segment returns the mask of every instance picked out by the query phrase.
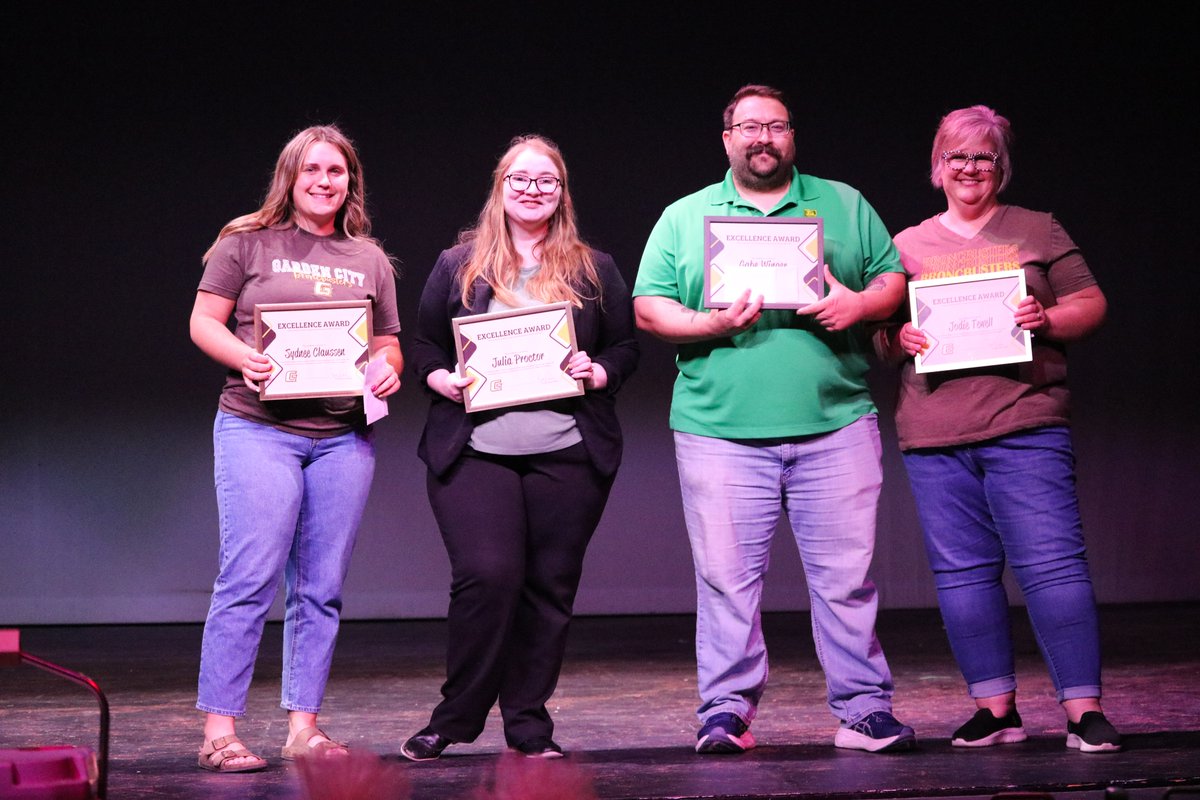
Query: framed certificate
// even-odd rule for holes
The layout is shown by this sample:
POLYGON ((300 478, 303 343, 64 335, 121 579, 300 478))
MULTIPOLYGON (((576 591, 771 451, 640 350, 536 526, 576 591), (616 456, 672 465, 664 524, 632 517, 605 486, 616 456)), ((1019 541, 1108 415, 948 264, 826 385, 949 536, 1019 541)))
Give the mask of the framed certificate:
POLYGON ((453 322, 460 376, 473 378, 473 382, 463 390, 465 408, 469 412, 512 406, 584 394, 583 383, 567 374, 567 362, 576 351, 574 326, 570 303, 563 302, 506 311, 455 318, 453 322))
POLYGON ((1025 292, 1024 271, 1016 269, 976 275, 911 281, 908 285, 911 318, 914 326, 924 332, 928 340, 928 350, 915 358, 916 372, 923 373, 1031 361, 1031 335, 1014 323, 1014 313, 1025 292))
POLYGON ((312 397, 361 396, 364 390, 364 372, 370 359, 369 341, 372 324, 371 301, 363 300, 302 303, 256 304, 254 312, 255 347, 272 361, 272 375, 260 383, 259 398, 265 400, 312 397))
POLYGON ((824 295, 823 219, 816 217, 792 218, 717 217, 705 217, 704 304, 706 308, 727 308, 748 288, 752 297, 763 295, 763 308, 796 309, 812 304, 824 295))

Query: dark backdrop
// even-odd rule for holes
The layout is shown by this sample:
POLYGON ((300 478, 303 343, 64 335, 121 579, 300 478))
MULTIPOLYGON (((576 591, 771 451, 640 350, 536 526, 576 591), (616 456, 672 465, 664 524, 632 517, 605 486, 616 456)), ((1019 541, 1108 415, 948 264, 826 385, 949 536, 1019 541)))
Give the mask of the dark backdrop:
MULTIPOLYGON (((1198 495, 1192 307, 1198 286, 1187 237, 1194 226, 1194 52, 1175 21, 1134 11, 1073 13, 1049 4, 1016 14, 1002 7, 845 3, 835 12, 809 4, 648 5, 622 12, 617 4, 399 4, 389 12, 370 6, 245 3, 89 8, 29 4, 6 12, 4 40, 6 239, 2 362, 8 434, 0 451, 0 623, 201 620, 217 564, 210 431, 222 371, 191 345, 186 327, 204 252, 225 220, 258 207, 280 146, 301 126, 336 121, 360 147, 376 234, 402 265, 398 288, 407 346, 417 297, 436 256, 479 211, 495 160, 513 134, 537 131, 557 140, 566 154, 585 237, 614 256, 631 283, 646 236, 665 204, 721 177, 727 165, 720 141, 720 112, 733 91, 748 81, 778 85, 794 99, 801 171, 846 181, 864 192, 893 232, 914 224, 944 205, 926 179, 931 136, 942 113, 982 101, 1011 117, 1018 138, 1008 202, 1054 212, 1083 249, 1112 303, 1107 327, 1071 352, 1080 490, 1097 591, 1102 602, 1196 600, 1198 495)), ((686 612, 693 608, 692 577, 666 420, 673 369, 671 348, 644 337, 644 364, 622 396, 628 455, 589 557, 578 606, 582 613, 686 612)), ((445 612, 448 572, 414 452, 426 401, 410 373, 379 431, 379 469, 346 592, 350 617, 440 616, 445 612)), ((885 606, 931 606, 935 600, 890 422, 892 374, 880 369, 872 376, 884 426, 886 481, 875 570, 885 606)), ((766 601, 769 608, 808 607, 793 544, 779 536, 766 601)))

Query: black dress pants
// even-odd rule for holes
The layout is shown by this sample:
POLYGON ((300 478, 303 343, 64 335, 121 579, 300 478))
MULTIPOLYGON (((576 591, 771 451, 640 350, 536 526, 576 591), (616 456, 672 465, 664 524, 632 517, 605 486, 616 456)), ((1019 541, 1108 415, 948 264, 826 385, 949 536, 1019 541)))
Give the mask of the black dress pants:
POLYGON ((472 742, 482 731, 492 705, 499 700, 507 743, 513 747, 531 738, 552 735, 553 723, 545 705, 555 690, 565 651, 567 634, 587 546, 603 512, 613 480, 598 473, 581 443, 554 452, 517 456, 485 454, 469 448, 443 477, 427 476, 428 495, 449 556, 452 576, 448 622, 447 678, 442 688, 443 699, 433 712, 429 726, 443 736, 458 742, 472 742))

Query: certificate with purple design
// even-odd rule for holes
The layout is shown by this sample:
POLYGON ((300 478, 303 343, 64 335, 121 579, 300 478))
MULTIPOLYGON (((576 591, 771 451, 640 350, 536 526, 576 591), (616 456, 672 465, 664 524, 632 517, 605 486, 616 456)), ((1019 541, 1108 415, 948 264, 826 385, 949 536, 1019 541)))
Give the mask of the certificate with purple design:
POLYGON ((796 309, 808 306, 822 297, 824 292, 823 220, 818 217, 782 218, 705 216, 704 307, 709 308, 727 308, 748 289, 752 300, 760 294, 764 299, 763 308, 796 309))
POLYGON ((256 304, 254 311, 255 348, 270 359, 273 373, 259 384, 259 397, 263 400, 318 397, 361 396, 364 392, 365 370, 370 359, 369 345, 372 322, 371 301, 364 300, 298 303, 256 304))
POLYGON ((567 362, 576 351, 573 318, 570 303, 562 302, 506 311, 454 318, 453 325, 460 376, 473 378, 472 383, 463 390, 465 409, 469 412, 513 406, 584 394, 583 383, 567 374, 567 362))
POLYGON ((912 324, 924 333, 928 341, 927 350, 915 358, 916 373, 924 373, 1032 361, 1031 335, 1014 323, 1014 313, 1026 290, 1023 270, 1017 269, 974 275, 910 281, 908 288, 912 324))

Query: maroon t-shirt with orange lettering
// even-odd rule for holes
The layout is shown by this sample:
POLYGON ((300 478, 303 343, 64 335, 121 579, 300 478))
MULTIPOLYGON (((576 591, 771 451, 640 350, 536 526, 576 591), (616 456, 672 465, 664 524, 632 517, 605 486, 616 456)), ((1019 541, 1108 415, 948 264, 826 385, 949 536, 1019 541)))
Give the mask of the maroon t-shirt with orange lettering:
MULTIPOLYGON (((1060 343, 1047 341, 1034 335, 1031 362, 990 367, 917 374, 912 359, 903 362, 895 422, 901 449, 944 447, 979 442, 1021 430, 1069 423, 1069 398, 1065 347, 1060 343)), ((1055 305, 1059 297, 1096 285, 1095 279, 1074 243, 1051 214, 1003 205, 974 237, 967 239, 949 230, 936 215, 894 237, 909 280, 971 275, 1022 268, 1028 292, 1047 308, 1055 305)))

